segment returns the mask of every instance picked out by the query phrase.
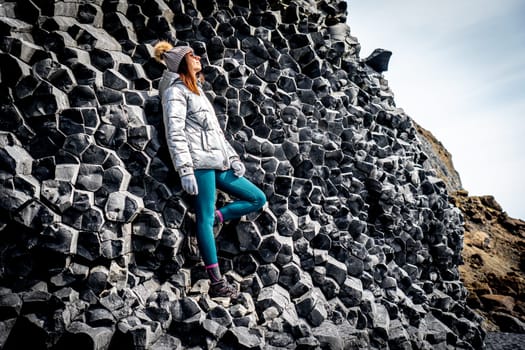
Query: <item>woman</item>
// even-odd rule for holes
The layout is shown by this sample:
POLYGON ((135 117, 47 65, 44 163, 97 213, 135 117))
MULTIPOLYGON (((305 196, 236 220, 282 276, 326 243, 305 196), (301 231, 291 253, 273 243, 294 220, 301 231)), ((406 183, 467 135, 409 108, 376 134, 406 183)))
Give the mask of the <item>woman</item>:
POLYGON ((217 223, 237 218, 261 208, 267 202, 264 193, 244 177, 245 167, 232 147, 225 138, 212 106, 201 89, 198 74, 202 69, 199 55, 195 55, 192 48, 187 46, 173 47, 169 42, 161 41, 155 45, 155 58, 164 63, 167 67, 159 84, 159 91, 162 101, 167 143, 174 166, 180 177, 183 190, 195 197, 196 224, 198 245, 211 283, 209 293, 211 297, 222 296, 235 298, 239 295, 235 287, 228 283, 219 270, 213 227, 217 223), (216 195, 216 188, 234 196, 237 200, 217 210, 215 209, 216 195))

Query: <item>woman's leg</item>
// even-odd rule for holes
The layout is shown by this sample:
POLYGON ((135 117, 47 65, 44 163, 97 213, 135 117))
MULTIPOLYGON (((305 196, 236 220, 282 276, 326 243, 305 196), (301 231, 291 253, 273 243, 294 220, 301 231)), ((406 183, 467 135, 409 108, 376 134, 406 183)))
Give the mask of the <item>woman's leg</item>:
POLYGON ((266 202, 265 194, 256 186, 247 179, 243 177, 236 177, 231 169, 226 171, 217 171, 216 180, 217 178, 217 187, 223 191, 236 197, 236 201, 230 203, 219 209, 221 219, 224 221, 238 218, 249 213, 261 209, 266 202))
POLYGON ((216 190, 216 170, 195 170, 194 173, 197 181, 198 189, 198 194, 195 199, 196 220, 197 232, 197 239, 200 251, 202 255, 206 270, 211 282, 209 293, 210 297, 226 297, 237 298, 239 294, 236 288, 227 282, 222 276, 219 268, 215 240, 213 232, 213 227, 215 212, 216 190))
POLYGON ((195 199, 196 222, 197 232, 197 238, 201 254, 206 267, 218 263, 215 240, 213 233, 213 226, 216 195, 216 187, 215 170, 200 169, 194 171, 198 187, 198 194, 195 199))

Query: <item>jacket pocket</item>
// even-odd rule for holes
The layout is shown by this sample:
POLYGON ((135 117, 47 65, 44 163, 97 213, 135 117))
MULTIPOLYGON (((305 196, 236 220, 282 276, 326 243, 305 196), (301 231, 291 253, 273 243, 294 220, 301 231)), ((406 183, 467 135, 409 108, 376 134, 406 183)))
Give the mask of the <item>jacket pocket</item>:
POLYGON ((202 130, 201 133, 201 141, 202 149, 209 152, 211 149, 209 143, 209 137, 207 132, 205 131, 207 130, 202 130))

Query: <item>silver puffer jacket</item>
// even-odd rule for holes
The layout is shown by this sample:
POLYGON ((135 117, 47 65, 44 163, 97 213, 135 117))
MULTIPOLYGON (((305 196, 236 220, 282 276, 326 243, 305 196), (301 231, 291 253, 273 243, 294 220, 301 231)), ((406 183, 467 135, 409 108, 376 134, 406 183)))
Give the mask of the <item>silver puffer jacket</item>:
POLYGON ((159 91, 162 101, 167 144, 172 158, 173 163, 180 176, 187 175, 193 173, 193 169, 215 169, 224 170, 229 169, 232 161, 239 158, 236 152, 226 139, 221 128, 212 105, 199 86, 200 95, 191 92, 183 83, 178 74, 166 70, 159 84, 159 91))

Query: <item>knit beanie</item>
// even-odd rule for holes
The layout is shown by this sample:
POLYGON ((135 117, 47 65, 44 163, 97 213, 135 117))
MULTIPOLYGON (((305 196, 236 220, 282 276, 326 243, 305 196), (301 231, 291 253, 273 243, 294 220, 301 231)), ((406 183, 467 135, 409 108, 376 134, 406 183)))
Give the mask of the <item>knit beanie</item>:
POLYGON ((187 53, 193 52, 192 48, 188 46, 176 46, 170 50, 163 53, 162 57, 168 69, 173 72, 177 73, 179 69, 180 64, 182 60, 187 53))

